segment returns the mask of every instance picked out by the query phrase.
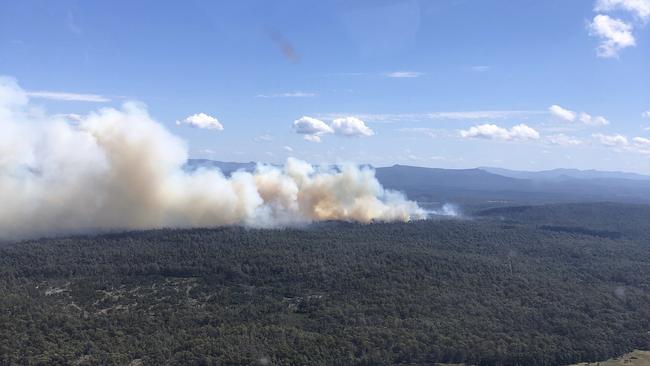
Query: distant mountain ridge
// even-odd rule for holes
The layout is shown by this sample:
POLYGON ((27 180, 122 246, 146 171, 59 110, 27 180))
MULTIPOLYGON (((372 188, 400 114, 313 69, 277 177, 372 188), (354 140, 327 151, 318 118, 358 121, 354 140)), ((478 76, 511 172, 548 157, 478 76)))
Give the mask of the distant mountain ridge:
POLYGON ((550 170, 536 171, 519 171, 501 168, 489 167, 479 167, 479 169, 495 174, 514 178, 525 179, 539 179, 552 180, 572 178, 575 179, 619 179, 642 180, 650 180, 650 176, 634 173, 615 171, 586 170, 559 168, 550 170))
MULTIPOLYGON (((453 169, 431 168, 402 165, 395 165, 387 167, 375 167, 376 177, 385 188, 403 192, 411 199, 430 204, 449 202, 475 205, 498 204, 528 204, 562 202, 596 202, 601 201, 650 203, 650 177, 633 173, 570 169, 558 169, 536 172, 529 172, 487 167, 468 169, 453 169)), ((253 172, 258 163, 223 162, 204 159, 190 159, 184 168, 191 170, 206 168, 218 168, 227 176, 238 170, 253 172)))
POLYGON ((394 165, 390 167, 385 167, 375 168, 377 179, 383 184, 388 187, 398 187, 415 189, 431 185, 442 187, 449 187, 469 189, 497 191, 515 189, 525 189, 530 187, 531 183, 524 179, 519 179, 500 175, 476 168, 472 169, 452 169, 430 168, 402 165, 394 165))

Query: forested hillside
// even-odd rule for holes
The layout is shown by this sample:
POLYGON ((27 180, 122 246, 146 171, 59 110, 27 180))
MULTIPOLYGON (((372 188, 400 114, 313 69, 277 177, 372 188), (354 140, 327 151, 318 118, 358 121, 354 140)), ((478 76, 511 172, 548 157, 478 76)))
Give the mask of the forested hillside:
POLYGON ((631 226, 603 227, 595 216, 567 219, 580 208, 557 206, 514 210, 518 217, 492 212, 476 219, 361 225, 333 222, 292 229, 254 230, 235 228, 189 230, 164 230, 29 241, 0 246, 0 364, 50 364, 241 365, 262 364, 285 365, 428 365, 439 361, 483 365, 556 365, 607 359, 637 349, 650 350, 650 245, 646 233, 650 222, 642 220, 641 206, 603 205, 581 209, 625 221, 626 214, 639 230, 627 231, 631 226), (544 208, 554 220, 541 219, 544 208), (618 236, 600 235, 604 232, 618 232, 618 236))
POLYGON ((482 210, 476 213, 476 217, 489 217, 501 220, 534 225, 538 227, 551 226, 567 229, 576 229, 583 228, 590 232, 608 232, 616 236, 625 236, 647 242, 650 241, 650 205, 640 204, 623 204, 611 203, 556 204, 536 206, 523 206, 501 207, 482 210))

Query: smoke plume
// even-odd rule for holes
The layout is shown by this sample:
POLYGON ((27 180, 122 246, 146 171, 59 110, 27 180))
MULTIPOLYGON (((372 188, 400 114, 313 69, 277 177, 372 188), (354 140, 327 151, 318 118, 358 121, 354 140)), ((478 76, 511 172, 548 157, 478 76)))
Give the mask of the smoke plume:
POLYGON ((49 116, 40 109, 31 107, 26 94, 12 79, 0 77, 0 239, 127 229, 144 229, 166 227, 209 227, 227 225, 270 227, 322 220, 375 221, 404 221, 424 217, 425 213, 416 203, 407 200, 399 193, 383 189, 370 169, 347 165, 334 170, 322 170, 295 159, 288 159, 283 168, 261 165, 253 173, 237 172, 226 178, 219 170, 204 169, 188 172, 182 168, 188 157, 186 144, 150 117, 143 105, 127 102, 121 109, 105 108, 81 117, 72 122, 61 116, 49 116))
POLYGON ((457 205, 451 204, 446 202, 443 206, 438 209, 428 210, 427 211, 428 214, 432 216, 453 217, 460 217, 461 215, 460 211, 457 205))

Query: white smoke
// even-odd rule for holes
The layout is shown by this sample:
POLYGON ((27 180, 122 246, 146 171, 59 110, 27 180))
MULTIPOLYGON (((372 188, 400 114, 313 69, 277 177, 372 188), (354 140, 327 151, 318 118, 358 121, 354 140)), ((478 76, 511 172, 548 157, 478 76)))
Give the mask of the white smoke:
POLYGON ((165 227, 206 227, 226 225, 242 225, 266 227, 322 220, 377 221, 405 221, 425 217, 425 212, 414 202, 407 200, 399 193, 383 189, 370 169, 347 165, 335 170, 319 170, 302 161, 289 159, 283 168, 260 165, 253 173, 237 172, 227 179, 219 170, 200 169, 194 172, 187 172, 182 168, 188 157, 186 144, 150 117, 144 106, 134 103, 125 103, 121 110, 105 108, 81 117, 72 122, 60 115, 49 116, 38 109, 30 107, 27 95, 12 79, 0 77, 0 239, 121 229, 143 229, 165 227))
POLYGON ((432 216, 440 216, 453 217, 457 217, 461 216, 460 210, 459 210, 458 206, 449 203, 445 203, 443 206, 438 209, 428 210, 427 213, 432 216))

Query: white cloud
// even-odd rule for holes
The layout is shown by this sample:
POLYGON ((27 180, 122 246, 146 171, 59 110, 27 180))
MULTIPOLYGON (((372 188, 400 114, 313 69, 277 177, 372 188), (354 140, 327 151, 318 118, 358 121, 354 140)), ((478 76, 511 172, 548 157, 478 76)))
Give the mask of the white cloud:
POLYGON ((67 93, 69 92, 40 91, 27 91, 26 95, 33 98, 40 98, 53 100, 66 101, 94 102, 102 103, 111 101, 112 100, 101 95, 93 94, 67 93))
POLYGON ((618 53, 622 49, 636 45, 636 41, 632 32, 633 26, 620 19, 613 18, 602 14, 598 14, 593 19, 588 26, 591 34, 598 37, 601 41, 597 51, 597 56, 605 58, 618 57, 618 53))
POLYGON ((646 118, 650 118, 650 110, 648 111, 646 111, 642 113, 642 117, 646 118))
POLYGON ((329 125, 321 120, 312 117, 304 116, 293 122, 293 127, 296 133, 304 135, 305 140, 313 142, 321 142, 321 136, 328 134, 334 134, 347 137, 368 136, 374 135, 374 132, 360 119, 352 116, 336 118, 329 125))
POLYGON ((549 107, 549 112, 554 116, 564 120, 572 122, 576 119, 576 112, 566 109, 558 105, 551 105, 553 106, 549 107))
POLYGON ((211 116, 204 113, 199 113, 189 116, 181 121, 176 121, 177 125, 184 124, 197 128, 203 129, 216 130, 220 131, 224 129, 223 125, 219 122, 217 118, 211 116))
POLYGON ((607 119, 601 116, 592 116, 586 113, 582 112, 579 116, 579 120, 583 123, 587 125, 594 126, 600 126, 609 125, 610 123, 607 119))
POLYGON ((650 154, 650 139, 643 137, 634 137, 631 141, 627 138, 619 134, 612 135, 594 134, 593 137, 604 146, 613 148, 619 151, 624 151, 643 154, 650 154))
POLYGON ((374 131, 368 127, 366 125, 361 119, 354 117, 344 117, 332 120, 331 127, 337 135, 340 135, 348 137, 366 136, 370 136, 374 135, 374 131))
POLYGON ((541 138, 538 132, 532 128, 524 124, 520 124, 513 127, 509 130, 498 126, 494 124, 483 124, 481 125, 474 126, 466 130, 461 130, 460 135, 464 138, 477 138, 499 140, 507 141, 514 140, 535 140, 541 138))
POLYGON ((409 71, 397 71, 393 72, 389 72, 384 75, 391 78, 416 78, 424 75, 425 74, 421 72, 409 71))
POLYGON ((586 125, 593 126, 601 126, 610 124, 610 122, 605 118, 601 116, 591 116, 590 114, 583 112, 578 113, 568 109, 562 107, 558 105, 553 105, 549 108, 549 112, 554 116, 560 119, 567 121, 572 122, 577 120, 586 125))
POLYGON ((579 139, 565 135, 566 134, 555 134, 557 135, 552 135, 547 137, 547 142, 552 145, 567 146, 574 146, 582 144, 582 141, 579 139))
POLYGON ((650 18, 650 0, 598 0, 595 5, 594 10, 598 12, 608 12, 618 10, 622 10, 627 11, 633 13, 636 17, 645 22, 650 18))
POLYGON ((484 124, 482 125, 474 126, 467 130, 461 130, 460 133, 463 138, 479 138, 494 139, 509 140, 510 136, 509 131, 506 129, 493 124, 484 124))
POLYGON ((520 124, 511 128, 510 133, 512 139, 519 139, 523 140, 534 139, 540 139, 540 134, 536 130, 524 124, 520 124))
POLYGON ((294 121, 293 126, 295 130, 298 134, 313 135, 319 135, 326 134, 334 132, 332 128, 324 122, 318 119, 307 116, 304 116, 294 121))
POLYGON ((301 98, 314 97, 318 95, 315 93, 309 92, 295 91, 293 92, 289 92, 273 94, 259 94, 255 96, 258 98, 301 98))
POLYGON ((315 142, 321 142, 321 135, 334 133, 334 131, 329 125, 322 121, 318 119, 306 116, 304 116, 294 121, 293 126, 296 133, 304 135, 304 139, 308 141, 315 142))
POLYGON ((288 146, 283 146, 283 149, 287 151, 288 152, 292 152, 295 150, 292 147, 288 146))
POLYGON ((619 134, 610 135, 600 134, 594 134, 591 136, 598 141, 603 145, 610 147, 626 147, 629 143, 628 139, 624 136, 619 134))

